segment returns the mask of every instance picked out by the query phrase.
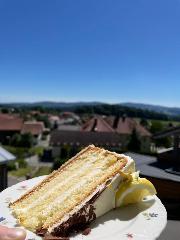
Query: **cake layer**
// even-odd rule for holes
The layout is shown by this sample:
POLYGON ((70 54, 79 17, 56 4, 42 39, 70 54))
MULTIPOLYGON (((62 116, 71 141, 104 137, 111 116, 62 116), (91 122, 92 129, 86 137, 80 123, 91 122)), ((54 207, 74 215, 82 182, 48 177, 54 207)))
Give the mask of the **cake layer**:
MULTIPOLYGON (((92 145, 82 151, 64 165, 57 171, 49 175, 45 180, 19 199, 10 205, 15 215, 21 224, 30 230, 35 231, 39 228, 46 229, 50 232, 65 221, 79 210, 98 193, 98 195, 107 184, 108 180, 112 180, 122 170, 126 171, 128 160, 128 158, 123 155, 114 153, 95 147, 92 145)), ((133 169, 132 163, 131 168, 133 169)))

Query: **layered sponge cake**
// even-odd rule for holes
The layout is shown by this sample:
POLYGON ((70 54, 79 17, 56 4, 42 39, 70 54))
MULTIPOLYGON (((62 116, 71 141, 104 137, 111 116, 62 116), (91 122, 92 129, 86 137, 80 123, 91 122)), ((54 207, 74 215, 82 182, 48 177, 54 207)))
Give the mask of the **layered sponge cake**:
POLYGON ((118 188, 122 181, 135 171, 133 160, 125 155, 112 152, 90 145, 68 161, 57 170, 52 173, 48 176, 40 183, 17 200, 9 205, 21 225, 30 230, 44 236, 47 240, 49 236, 54 236, 67 237, 72 232, 82 230, 91 222, 111 209, 116 207, 116 202, 115 195, 118 188))

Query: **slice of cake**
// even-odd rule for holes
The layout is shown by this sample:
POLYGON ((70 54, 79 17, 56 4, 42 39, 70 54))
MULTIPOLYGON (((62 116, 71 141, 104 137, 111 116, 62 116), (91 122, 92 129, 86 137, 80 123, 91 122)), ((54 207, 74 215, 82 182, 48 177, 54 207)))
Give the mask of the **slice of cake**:
POLYGON ((85 229, 87 225, 100 216, 117 206, 118 201, 116 198, 116 193, 121 185, 125 181, 129 181, 131 173, 135 172, 134 162, 130 157, 112 152, 90 145, 68 161, 58 169, 45 178, 43 181, 10 205, 11 209, 21 225, 30 230, 48 239, 52 236, 67 237, 70 233, 79 231, 85 229))

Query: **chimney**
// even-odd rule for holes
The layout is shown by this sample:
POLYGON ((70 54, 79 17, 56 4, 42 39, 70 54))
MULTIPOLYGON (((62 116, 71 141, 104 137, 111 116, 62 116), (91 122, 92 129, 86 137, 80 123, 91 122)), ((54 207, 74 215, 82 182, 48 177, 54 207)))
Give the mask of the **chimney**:
POLYGON ((93 126, 91 130, 91 131, 96 132, 97 130, 97 118, 95 118, 94 121, 93 126))
POLYGON ((122 119, 123 122, 125 122, 126 118, 126 114, 123 114, 122 119))
POLYGON ((115 118, 113 124, 113 129, 117 129, 119 120, 119 115, 115 116, 115 118))

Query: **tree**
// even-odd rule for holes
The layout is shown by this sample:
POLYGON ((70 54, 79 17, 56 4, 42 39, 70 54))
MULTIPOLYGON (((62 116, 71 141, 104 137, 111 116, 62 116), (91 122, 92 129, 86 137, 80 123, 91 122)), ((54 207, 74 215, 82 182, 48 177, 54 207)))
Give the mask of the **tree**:
POLYGON ((22 134, 21 137, 21 147, 32 147, 34 143, 34 138, 32 134, 30 133, 24 133, 26 134, 22 134))
POLYGON ((5 114, 8 113, 9 113, 9 109, 7 108, 3 108, 2 107, 1 112, 5 114))
MULTIPOLYGON (((160 132, 166 129, 167 127, 167 125, 163 124, 161 121, 157 120, 152 120, 151 123, 151 127, 150 129, 151 133, 155 134, 156 133, 160 132)), ((169 137, 162 137, 164 138, 155 139, 154 141, 156 146, 159 147, 165 147, 167 148, 172 146, 172 139, 169 137)))
POLYGON ((145 127, 147 127, 145 128, 149 127, 149 123, 147 119, 143 118, 140 120, 140 124, 145 127))
POLYGON ((21 135, 20 134, 16 134, 11 138, 10 143, 11 146, 20 147, 28 147, 28 148, 33 146, 34 142, 34 138, 32 134, 30 133, 26 133, 21 135))
POLYGON ((21 144, 21 135, 19 134, 14 134, 10 140, 10 145, 12 146, 19 147, 21 144))
POLYGON ((128 149, 135 152, 139 152, 141 147, 141 143, 138 136, 137 131, 134 129, 133 129, 130 140, 128 145, 128 149))
POLYGON ((59 122, 55 121, 53 127, 53 129, 58 129, 58 123, 59 122))
POLYGON ((37 121, 41 121, 45 123, 44 124, 46 128, 50 128, 50 126, 51 126, 49 121, 48 116, 44 115, 45 116, 39 115, 37 115, 36 118, 37 121))
POLYGON ((160 131, 164 130, 164 126, 161 121, 157 120, 152 120, 151 123, 150 132, 154 134, 158 132, 162 132, 160 131))

